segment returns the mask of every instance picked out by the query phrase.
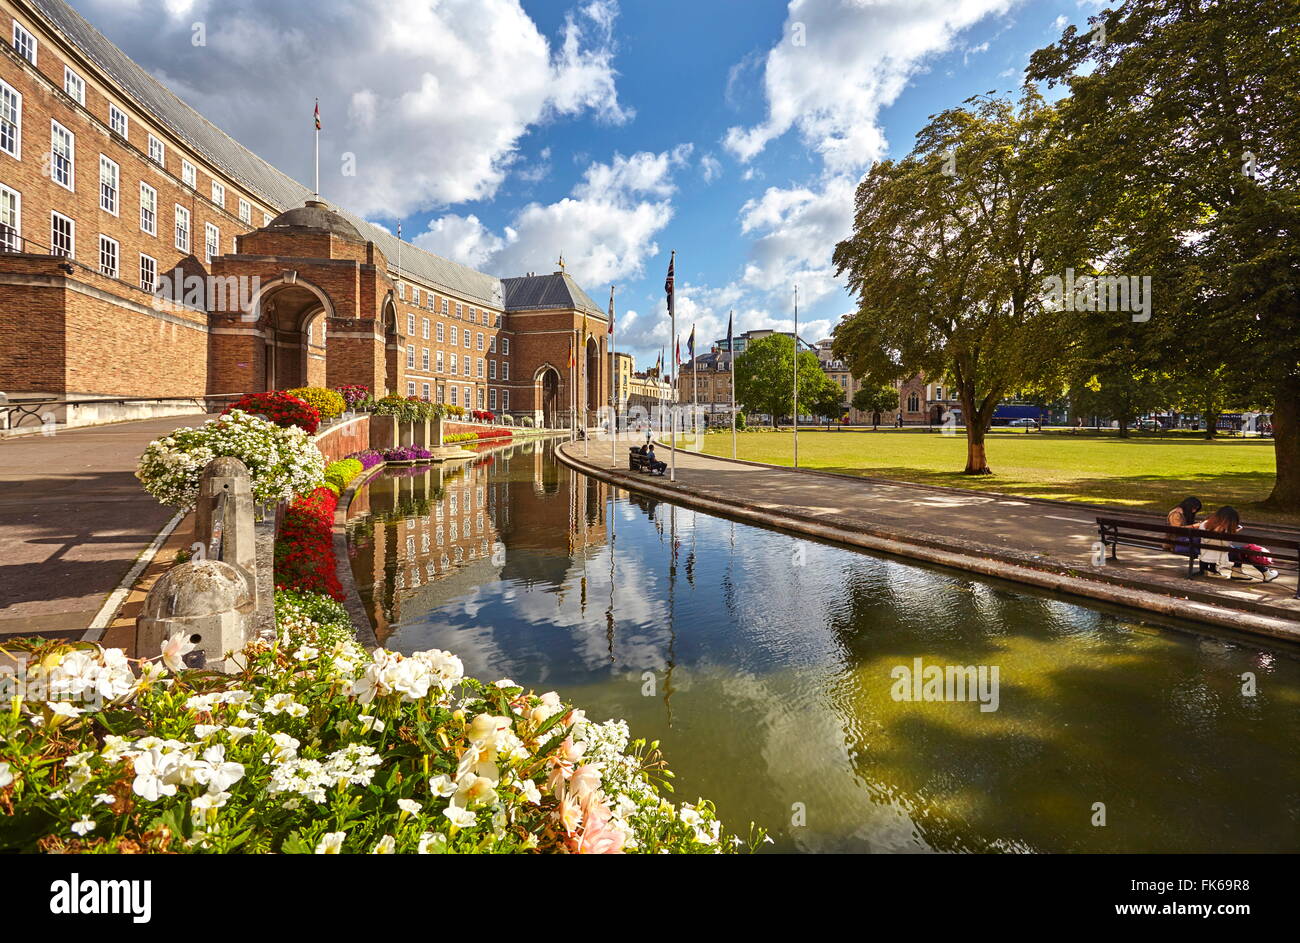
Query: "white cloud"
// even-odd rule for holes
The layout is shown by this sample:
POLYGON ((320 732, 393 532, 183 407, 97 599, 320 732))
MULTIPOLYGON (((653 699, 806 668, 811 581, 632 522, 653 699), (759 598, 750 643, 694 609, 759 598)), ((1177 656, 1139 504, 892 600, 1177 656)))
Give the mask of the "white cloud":
POLYGON ((807 146, 819 154, 828 170, 837 174, 859 169, 884 154, 886 143, 877 119, 881 109, 891 104, 929 56, 949 49, 958 33, 989 14, 1005 12, 1016 0, 882 0, 872 3, 848 3, 843 0, 792 0, 782 38, 767 53, 763 71, 768 113, 766 120, 751 128, 733 127, 726 134, 725 145, 740 161, 751 161, 771 141, 796 127, 807 146), (794 40, 801 35, 805 43, 797 46, 794 40))
POLYGON ((722 175, 722 166, 720 161, 711 154, 706 154, 700 158, 700 171, 706 184, 711 183, 722 175))
POLYGON ((413 241, 421 247, 472 266, 503 275, 553 271, 560 252, 565 256, 566 268, 580 284, 592 291, 598 286, 642 276, 646 261, 660 251, 655 239, 673 217, 674 172, 688 164, 692 146, 682 145, 661 153, 639 152, 627 157, 616 155, 610 163, 591 162, 569 196, 551 204, 530 203, 518 211, 500 235, 493 234, 475 216, 443 215, 413 241))
POLYGON ((314 97, 321 100, 321 183, 324 196, 360 214, 400 218, 418 209, 492 197, 517 157, 518 142, 529 129, 557 117, 589 114, 603 122, 620 123, 632 115, 618 100, 612 29, 618 6, 611 0, 590 1, 567 15, 557 37, 547 40, 517 0, 317 0, 308 6, 252 0, 135 0, 84 0, 77 5, 88 19, 214 123, 299 181, 311 181, 311 114, 314 97), (191 25, 198 20, 206 24, 206 47, 191 44, 191 25), (341 174, 343 153, 356 155, 356 176, 341 174))

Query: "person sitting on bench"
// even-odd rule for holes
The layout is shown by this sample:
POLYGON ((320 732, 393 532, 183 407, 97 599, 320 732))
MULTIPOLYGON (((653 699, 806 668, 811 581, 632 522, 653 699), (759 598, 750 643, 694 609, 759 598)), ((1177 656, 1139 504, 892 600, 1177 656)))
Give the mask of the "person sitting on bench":
MULTIPOLYGON (((1271 562, 1263 548, 1249 549, 1244 545, 1227 541, 1211 540, 1206 538, 1200 553, 1201 570, 1224 579, 1232 579, 1232 571, 1237 564, 1249 565, 1258 570, 1263 582, 1270 582, 1278 577, 1278 571, 1267 564, 1271 562)), ((1229 535, 1244 529, 1238 510, 1230 506, 1223 506, 1195 527, 1208 533, 1229 535)))
MULTIPOLYGON (((1181 527, 1195 527, 1197 514, 1202 508, 1202 502, 1194 496, 1189 496, 1168 512, 1167 517, 1168 526, 1181 527)), ((1164 549, 1169 552, 1188 554, 1190 542, 1188 538, 1180 536, 1168 538, 1164 544, 1164 549)))
POLYGON ((645 447, 646 464, 650 471, 661 475, 667 470, 667 463, 657 460, 654 449, 653 444, 651 443, 645 447))

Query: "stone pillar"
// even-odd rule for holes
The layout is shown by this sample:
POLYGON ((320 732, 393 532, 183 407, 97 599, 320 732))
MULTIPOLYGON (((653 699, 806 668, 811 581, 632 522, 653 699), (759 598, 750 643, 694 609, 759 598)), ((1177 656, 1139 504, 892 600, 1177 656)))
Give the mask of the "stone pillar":
POLYGON ((245 465, 236 457, 222 456, 211 461, 201 474, 196 512, 195 534, 206 546, 211 539, 216 522, 213 517, 218 498, 225 495, 220 559, 232 565, 244 575, 249 587, 249 595, 256 610, 272 604, 272 600, 262 598, 265 594, 259 591, 257 576, 257 555, 254 511, 250 475, 245 465))
POLYGON ((442 446, 444 433, 444 418, 441 414, 430 420, 429 426, 429 433, 430 437, 428 446, 431 450, 442 446))
POLYGON ((196 560, 180 564, 167 571, 148 593, 136 627, 136 651, 143 657, 153 657, 161 651, 164 643, 178 633, 194 648, 183 657, 186 666, 232 672, 243 666, 235 656, 243 649, 248 637, 247 626, 255 613, 245 574, 231 564, 216 560, 196 560))
POLYGON ((399 447, 405 447, 414 444, 414 429, 415 423, 410 421, 403 421, 397 424, 398 444, 399 447))
POLYGON ((413 423, 413 444, 428 449, 433 447, 430 443, 430 426, 431 424, 429 420, 421 420, 413 423))
POLYGON ((369 421, 370 437, 370 448, 381 451, 388 450, 397 447, 397 421, 396 417, 389 415, 372 414, 369 421))

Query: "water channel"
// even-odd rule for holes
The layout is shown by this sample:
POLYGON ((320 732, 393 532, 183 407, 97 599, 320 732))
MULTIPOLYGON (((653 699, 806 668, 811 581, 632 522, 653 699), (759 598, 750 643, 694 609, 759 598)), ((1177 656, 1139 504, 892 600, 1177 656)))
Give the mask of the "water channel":
POLYGON ((387 469, 359 491, 350 511, 349 547, 354 575, 382 645, 405 652, 435 647, 458 653, 470 675, 558 692, 596 719, 624 717, 635 735, 660 740, 681 800, 712 798, 729 827, 764 824, 780 851, 963 852, 999 851, 1112 852, 1300 851, 1300 652, 1289 646, 1095 607, 1010 584, 862 553, 677 507, 573 472, 558 462, 548 441, 501 447, 460 465, 387 469), (900 671, 921 665, 998 668, 996 711, 978 701, 901 700, 900 671))

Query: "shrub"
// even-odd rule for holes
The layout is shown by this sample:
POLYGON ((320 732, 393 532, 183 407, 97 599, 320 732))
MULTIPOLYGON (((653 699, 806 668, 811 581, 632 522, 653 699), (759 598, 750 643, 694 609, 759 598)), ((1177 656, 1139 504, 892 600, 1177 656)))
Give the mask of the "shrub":
POLYGON ((229 406, 222 414, 224 416, 237 409, 250 414, 262 416, 281 427, 297 426, 309 434, 313 434, 317 431, 321 417, 320 410, 302 398, 290 392, 282 391, 268 392, 246 394, 229 406))
POLYGON ((325 481, 327 486, 334 485, 336 489, 336 494, 341 493, 351 481, 363 472, 365 467, 359 460, 352 458, 345 458, 328 464, 325 470, 325 481))
POLYGON ((520 417, 520 425, 526 428, 531 428, 535 425, 533 417, 527 415, 520 417))
POLYGON ((317 387, 302 387, 287 391, 291 394, 298 397, 316 408, 322 419, 332 419, 341 415, 347 407, 347 403, 342 395, 334 390, 317 387))
POLYGON ((227 413, 198 427, 183 427, 149 444, 139 460, 136 476, 148 492, 163 504, 185 510, 193 507, 197 496, 200 472, 216 457, 232 456, 240 459, 250 470, 254 500, 260 503, 277 503, 289 500, 318 484, 324 476, 324 459, 303 429, 295 426, 285 428, 233 408, 227 413))
POLYGON ((252 640, 241 653, 247 668, 232 677, 183 668, 184 635, 165 642, 163 657, 140 662, 138 677, 120 649, 35 641, 24 643, 29 662, 67 686, 85 707, 57 712, 43 700, 17 698, 0 713, 0 802, 0 849, 11 852, 118 853, 726 853, 764 840, 753 828, 748 843, 725 833, 709 802, 673 804, 666 796, 670 775, 654 745, 631 741, 624 721, 592 722, 553 692, 535 695, 505 679, 489 685, 464 676, 461 659, 438 649, 403 655, 380 649, 369 656, 350 640, 333 641, 341 613, 326 603, 295 595, 276 602, 285 617, 278 640, 252 640))
POLYGON ((430 450, 414 445, 387 450, 382 453, 384 460, 391 462, 430 459, 432 456, 430 450))
POLYGON ((413 397, 404 397, 392 392, 376 403, 375 414, 396 416, 400 421, 419 421, 430 420, 445 413, 441 404, 437 404, 413 397))
POLYGON ((274 576, 277 588, 323 593, 341 601, 344 597, 335 568, 336 560, 333 548, 333 519, 338 497, 330 488, 322 486, 294 501, 286 511, 275 546, 274 576))
POLYGON ((367 470, 384 461, 382 453, 377 450, 371 449, 368 449, 350 454, 346 458, 356 460, 360 462, 363 470, 367 470))

